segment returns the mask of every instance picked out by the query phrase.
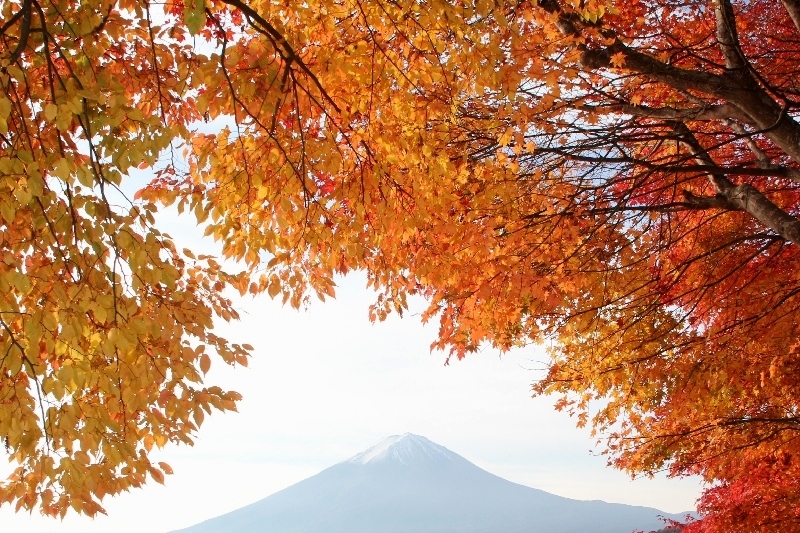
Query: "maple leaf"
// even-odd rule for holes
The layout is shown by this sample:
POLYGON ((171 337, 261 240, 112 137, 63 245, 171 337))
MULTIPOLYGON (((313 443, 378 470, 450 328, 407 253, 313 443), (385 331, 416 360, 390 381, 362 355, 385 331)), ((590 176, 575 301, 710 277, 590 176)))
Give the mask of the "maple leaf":
POLYGON ((625 54, 622 52, 617 52, 612 55, 609 61, 610 65, 617 68, 622 68, 625 64, 625 54))

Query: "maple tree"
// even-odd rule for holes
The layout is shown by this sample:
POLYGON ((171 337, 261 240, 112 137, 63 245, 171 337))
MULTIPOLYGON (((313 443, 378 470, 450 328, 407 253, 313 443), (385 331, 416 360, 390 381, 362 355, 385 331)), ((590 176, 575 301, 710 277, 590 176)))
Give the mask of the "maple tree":
POLYGON ((3 3, 0 30, 0 211, 3 260, 0 264, 0 434, 20 467, 0 488, 0 500, 50 513, 103 511, 98 500, 169 472, 168 464, 152 465, 147 452, 170 441, 190 442, 206 411, 234 408, 239 395, 201 384, 214 352, 227 362, 245 364, 249 349, 213 335, 213 317, 236 317, 223 289, 269 294, 299 308, 310 295, 333 296, 335 275, 361 268, 378 294, 371 317, 404 311, 408 294, 422 294, 430 303, 424 318, 441 321, 436 346, 460 358, 487 343, 504 350, 527 343, 547 343, 552 356, 547 375, 533 391, 558 395, 558 404, 606 438, 611 463, 633 473, 699 474, 711 485, 699 502, 707 517, 686 526, 686 531, 788 531, 798 522, 798 314, 800 287, 797 270, 800 133, 797 84, 800 5, 794 0, 687 2, 664 0, 414 1, 342 0, 300 4, 271 0, 171 0, 161 6, 138 0, 18 0, 3 3), (244 272, 228 273, 213 259, 180 249, 154 225, 158 205, 190 211, 244 272), (133 186, 135 168, 147 169, 153 180, 133 186))

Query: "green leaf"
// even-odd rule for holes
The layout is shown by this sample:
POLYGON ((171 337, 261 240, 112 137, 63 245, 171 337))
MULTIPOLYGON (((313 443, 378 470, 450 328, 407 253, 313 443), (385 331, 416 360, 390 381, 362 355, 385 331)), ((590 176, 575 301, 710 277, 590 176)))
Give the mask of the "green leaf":
POLYGON ((196 35, 206 22, 205 0, 188 0, 185 5, 183 14, 186 25, 191 35, 196 35))

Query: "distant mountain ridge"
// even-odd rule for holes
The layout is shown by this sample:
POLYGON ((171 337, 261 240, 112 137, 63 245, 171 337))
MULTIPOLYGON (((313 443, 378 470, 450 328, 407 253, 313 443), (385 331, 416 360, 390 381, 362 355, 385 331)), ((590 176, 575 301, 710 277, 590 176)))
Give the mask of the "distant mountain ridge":
POLYGON ((680 519, 684 516, 668 514, 652 508, 602 502, 573 500, 507 481, 478 467, 459 455, 421 436, 407 433, 390 437, 344 461, 300 482, 250 505, 185 529, 179 533, 629 533, 635 530, 654 531, 664 527, 658 516, 680 519))

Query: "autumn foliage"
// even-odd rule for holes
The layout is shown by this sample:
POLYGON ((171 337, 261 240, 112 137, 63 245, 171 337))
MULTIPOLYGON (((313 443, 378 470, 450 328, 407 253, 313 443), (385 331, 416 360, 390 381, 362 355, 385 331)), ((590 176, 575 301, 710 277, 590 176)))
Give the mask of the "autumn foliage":
POLYGON ((679 2, 660 0, 419 1, 349 0, 297 3, 266 0, 171 1, 162 6, 134 0, 19 0, 2 3, 0 51, 0 433, 19 468, 0 488, 0 500, 50 513, 102 511, 98 500, 169 472, 168 465, 151 465, 146 452, 169 441, 188 443, 209 409, 233 409, 239 396, 201 383, 213 356, 244 365, 249 349, 213 335, 213 317, 236 317, 222 290, 269 294, 299 308, 310 295, 333 296, 334 275, 361 268, 380 294, 370 313, 376 320, 405 309, 407 295, 420 294, 430 303, 424 318, 441 322, 435 346, 460 358, 487 344, 503 349, 545 342, 553 355, 547 377, 533 386, 605 438, 611 464, 634 473, 700 474, 710 485, 699 503, 706 517, 687 526, 685 532, 800 531, 799 421, 800 193, 799 55, 800 5, 794 0, 679 2), (159 205, 191 212, 244 272, 228 274, 215 259, 180 250, 153 225, 159 205), (134 184, 137 168, 148 171, 151 181, 134 184))

